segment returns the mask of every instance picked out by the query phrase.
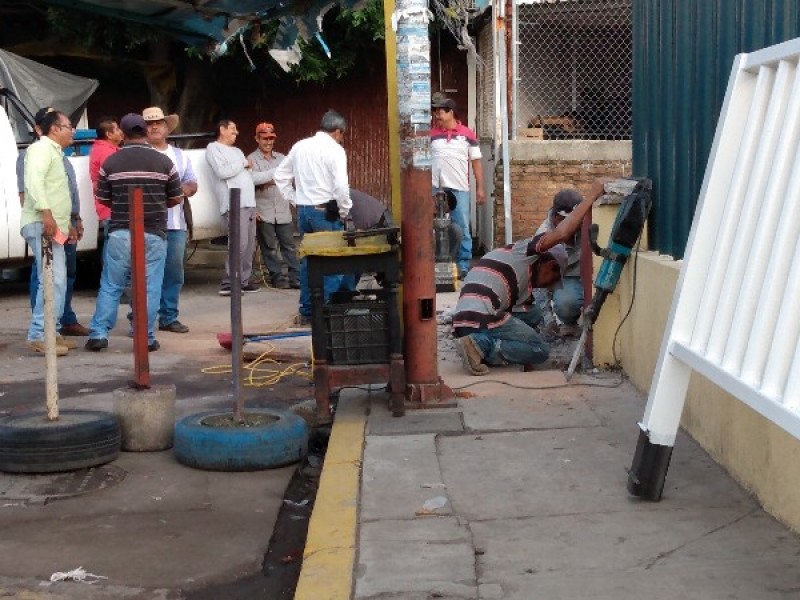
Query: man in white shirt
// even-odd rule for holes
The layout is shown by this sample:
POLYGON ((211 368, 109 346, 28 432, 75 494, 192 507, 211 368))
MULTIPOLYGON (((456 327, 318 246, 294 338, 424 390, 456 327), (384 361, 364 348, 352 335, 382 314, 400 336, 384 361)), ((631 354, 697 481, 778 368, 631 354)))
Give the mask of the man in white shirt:
POLYGON ((167 209, 167 248, 159 311, 159 330, 177 333, 187 333, 190 329, 178 320, 178 306, 180 293, 184 282, 184 260, 187 232, 187 222, 188 198, 194 195, 198 188, 197 178, 188 157, 178 148, 167 142, 167 137, 178 126, 179 118, 177 114, 165 115, 160 107, 151 107, 144 110, 142 115, 147 125, 147 140, 150 145, 170 158, 177 169, 184 198, 182 203, 167 209))
MULTIPOLYGON (((320 129, 314 136, 297 142, 275 172, 273 179, 280 193, 297 207, 298 230, 302 233, 310 233, 322 231, 338 231, 343 229, 342 221, 348 214, 352 206, 347 169, 347 159, 342 144, 347 124, 345 118, 334 110, 328 110, 322 117, 320 129)), ((307 262, 305 258, 300 262, 300 292, 298 324, 310 324, 311 302, 307 273, 307 262)), ((326 301, 331 294, 339 289, 343 278, 342 274, 324 277, 324 296, 326 301)))

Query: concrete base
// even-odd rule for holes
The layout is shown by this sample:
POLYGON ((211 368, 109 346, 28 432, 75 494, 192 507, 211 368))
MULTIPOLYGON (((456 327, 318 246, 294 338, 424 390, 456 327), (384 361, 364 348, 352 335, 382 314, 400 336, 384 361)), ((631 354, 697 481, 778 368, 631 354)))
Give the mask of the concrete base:
POLYGON ((114 410, 119 419, 121 428, 121 448, 125 451, 141 452, 166 450, 172 447, 175 427, 175 409, 176 389, 173 384, 167 385, 155 385, 145 390, 137 390, 130 388, 121 388, 114 390, 114 410))

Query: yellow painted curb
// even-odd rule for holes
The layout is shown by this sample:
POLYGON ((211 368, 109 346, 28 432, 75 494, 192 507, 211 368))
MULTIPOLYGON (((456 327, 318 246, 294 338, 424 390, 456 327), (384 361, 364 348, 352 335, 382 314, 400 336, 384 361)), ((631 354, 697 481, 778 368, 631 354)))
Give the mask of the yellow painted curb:
POLYGON ((358 504, 360 489, 361 466, 365 437, 367 402, 366 396, 351 398, 342 397, 339 401, 308 532, 302 567, 295 594, 294 600, 350 600, 352 594, 358 531, 358 504))

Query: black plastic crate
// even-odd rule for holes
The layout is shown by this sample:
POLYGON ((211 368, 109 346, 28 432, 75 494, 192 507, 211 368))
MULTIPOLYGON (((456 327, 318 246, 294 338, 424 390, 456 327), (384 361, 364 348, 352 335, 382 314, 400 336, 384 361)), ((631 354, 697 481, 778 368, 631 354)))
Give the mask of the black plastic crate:
POLYGON ((389 326, 387 304, 385 300, 378 299, 356 300, 339 303, 328 303, 323 306, 325 326, 327 360, 330 364, 349 365, 384 363, 389 362, 389 326))

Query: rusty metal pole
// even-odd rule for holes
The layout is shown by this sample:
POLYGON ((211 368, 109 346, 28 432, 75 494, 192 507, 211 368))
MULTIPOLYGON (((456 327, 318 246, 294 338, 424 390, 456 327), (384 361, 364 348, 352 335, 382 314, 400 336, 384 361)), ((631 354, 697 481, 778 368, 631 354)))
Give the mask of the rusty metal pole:
POLYGON ((430 43, 428 27, 428 0, 398 0, 395 13, 397 25, 397 85, 400 128, 400 147, 402 216, 403 309, 405 336, 406 399, 413 404, 425 406, 452 397, 452 391, 444 385, 438 374, 437 335, 435 312, 435 300, 433 206, 431 180, 430 126, 431 122, 430 43))
POLYGON ((129 204, 131 259, 131 291, 133 319, 134 380, 131 386, 137 389, 150 389, 148 337, 147 287, 146 278, 143 203, 143 192, 141 188, 134 188, 129 191, 129 204))
POLYGON ((240 204, 241 190, 233 187, 230 191, 229 205, 228 258, 229 274, 231 294, 231 324, 232 346, 231 377, 234 400, 233 411, 233 418, 235 423, 243 423, 243 400, 241 391, 242 385, 241 381, 243 332, 241 298, 242 294, 240 242, 241 237, 240 214, 240 204))
MULTIPOLYGON (((583 306, 584 312, 591 303, 593 295, 593 254, 590 242, 590 229, 592 222, 592 209, 590 209, 584 217, 581 227, 581 246, 580 271, 583 288, 584 299, 583 306)), ((586 344, 584 348, 584 355, 591 361, 593 358, 593 335, 591 329, 587 337, 586 344)))

